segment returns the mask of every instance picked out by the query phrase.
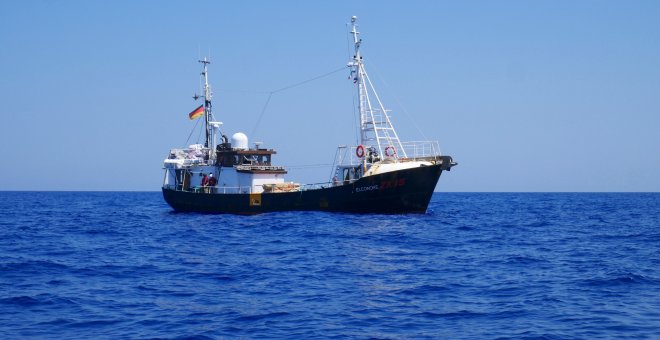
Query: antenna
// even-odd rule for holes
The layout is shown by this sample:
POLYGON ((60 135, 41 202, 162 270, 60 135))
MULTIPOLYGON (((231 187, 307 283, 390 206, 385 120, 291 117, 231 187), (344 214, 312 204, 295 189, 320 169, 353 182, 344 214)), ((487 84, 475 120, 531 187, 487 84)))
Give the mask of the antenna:
POLYGON ((211 145, 214 140, 213 136, 214 134, 214 130, 209 123, 211 115, 211 107, 212 109, 211 100, 212 95, 208 81, 208 70, 207 66, 210 64, 210 60, 206 57, 203 59, 197 61, 203 65, 203 70, 201 74, 204 80, 204 94, 205 120, 205 127, 206 133, 205 148, 213 147, 211 145))

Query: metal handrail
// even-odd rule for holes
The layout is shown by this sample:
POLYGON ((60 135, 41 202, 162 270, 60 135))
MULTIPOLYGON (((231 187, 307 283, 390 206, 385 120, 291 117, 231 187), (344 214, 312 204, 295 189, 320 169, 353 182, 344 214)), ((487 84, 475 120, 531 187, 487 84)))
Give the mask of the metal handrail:
MULTIPOLYGON (((409 160, 436 158, 442 155, 437 141, 410 141, 408 142, 401 142, 401 145, 404 149, 405 153, 397 150, 397 154, 396 158, 401 158, 409 160), (403 157, 404 153, 407 157, 403 157)), ((363 162, 356 155, 356 150, 359 146, 340 146, 337 151, 335 165, 341 165, 356 166, 361 164, 363 162)), ((386 158, 385 155, 380 155, 381 159, 386 158)))
MULTIPOLYGON (((334 186, 338 186, 332 182, 318 182, 320 183, 316 183, 304 184, 300 186, 300 191, 314 190, 323 189, 334 186)), ((341 183, 342 181, 338 182, 341 183)))
POLYGON ((285 167, 283 166, 262 165, 261 165, 237 165, 234 167, 238 170, 285 170, 285 167))
POLYGON ((227 194, 247 194, 252 193, 252 187, 248 186, 229 187, 221 186, 199 186, 191 187, 186 190, 183 190, 182 184, 175 185, 169 184, 171 185, 164 185, 163 188, 179 191, 183 191, 201 193, 212 193, 216 194, 220 193, 227 194))

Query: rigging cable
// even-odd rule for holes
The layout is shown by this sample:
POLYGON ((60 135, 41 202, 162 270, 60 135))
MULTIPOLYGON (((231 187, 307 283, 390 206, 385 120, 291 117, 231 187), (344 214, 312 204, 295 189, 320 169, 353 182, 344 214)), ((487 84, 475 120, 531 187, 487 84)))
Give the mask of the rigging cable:
POLYGON ((198 137, 196 143, 196 144, 200 144, 201 134, 203 129, 201 128, 200 127, 198 137))
POLYGON ((391 96, 392 96, 408 119, 422 136, 427 141, 427 137, 417 124, 416 122, 408 112, 391 88, 385 80, 381 75, 376 66, 372 60, 370 60, 370 64, 374 66, 371 68, 375 71, 376 75, 379 79, 385 86, 390 92, 391 96))
POLYGON ((263 107, 259 117, 256 124, 252 131, 251 135, 254 136, 256 131, 257 130, 269 104, 273 94, 287 90, 298 86, 303 85, 309 82, 323 78, 343 70, 345 69, 345 65, 340 68, 332 71, 300 82, 290 85, 268 92, 269 95, 263 107))
MULTIPOLYGON (((185 144, 183 145, 190 145, 188 144, 193 133, 197 127, 199 123, 199 121, 197 118, 196 121, 195 125, 191 131, 187 139, 185 144)), ((201 135, 201 131, 200 129, 200 133, 201 135)), ((199 136, 198 139, 199 141, 199 136)))
MULTIPOLYGON (((257 130, 269 104, 272 98, 273 94, 287 90, 328 76, 343 70, 347 67, 343 66, 337 69, 312 78, 296 83, 287 86, 271 91, 258 91, 236 90, 231 90, 223 89, 222 91, 244 92, 249 93, 268 93, 268 96, 259 116, 256 124, 252 131, 251 135, 254 136, 257 130)), ((197 121, 190 134, 186 142, 187 145, 190 140, 190 138, 198 125, 199 121, 197 121)), ((200 136, 198 136, 198 142, 201 137, 201 128, 200 130, 200 136)), ((201 79, 200 81, 200 89, 202 88, 201 79)), ((354 111, 355 114, 355 108, 354 111)))

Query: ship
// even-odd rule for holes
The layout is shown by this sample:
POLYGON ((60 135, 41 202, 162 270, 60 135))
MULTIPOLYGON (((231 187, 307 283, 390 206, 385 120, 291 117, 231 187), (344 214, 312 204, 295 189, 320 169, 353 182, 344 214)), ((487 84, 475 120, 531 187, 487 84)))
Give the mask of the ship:
POLYGON ((336 150, 332 167, 333 171, 327 182, 308 184, 286 181, 287 168, 274 163, 275 150, 261 147, 262 143, 255 143, 251 148, 245 133, 236 132, 230 138, 223 134, 222 123, 216 120, 212 110, 212 94, 208 80, 209 59, 198 60, 202 65, 203 96, 193 96, 203 100, 203 104, 189 114, 190 119, 204 117, 205 144, 193 144, 183 148, 171 149, 164 162, 164 179, 162 189, 164 199, 175 211, 184 212, 247 214, 287 211, 314 211, 387 214, 425 213, 441 174, 457 165, 449 155, 442 155, 437 141, 401 142, 390 118, 390 111, 385 108, 366 71, 360 47, 362 42, 357 29, 357 17, 351 19, 351 32, 354 55, 347 65, 350 80, 354 83, 357 93, 357 111, 359 115, 359 139, 355 145, 340 145, 336 150))

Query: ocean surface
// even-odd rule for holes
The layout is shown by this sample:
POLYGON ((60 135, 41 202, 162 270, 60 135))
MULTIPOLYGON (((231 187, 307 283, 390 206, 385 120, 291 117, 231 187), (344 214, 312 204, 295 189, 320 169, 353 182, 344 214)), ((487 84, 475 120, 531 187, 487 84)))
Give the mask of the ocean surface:
POLYGON ((0 192, 0 339, 27 338, 381 338, 478 339, 509 338, 584 339, 605 338, 660 339, 660 194, 647 193, 436 193, 426 215, 364 215, 312 212, 290 212, 245 216, 175 213, 167 206, 159 192, 137 193, 115 192, 0 192))

